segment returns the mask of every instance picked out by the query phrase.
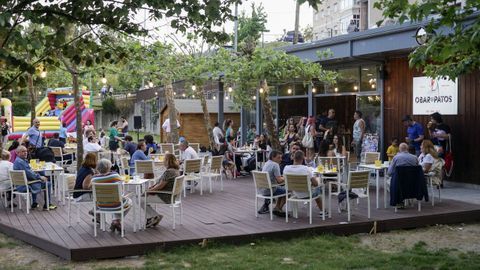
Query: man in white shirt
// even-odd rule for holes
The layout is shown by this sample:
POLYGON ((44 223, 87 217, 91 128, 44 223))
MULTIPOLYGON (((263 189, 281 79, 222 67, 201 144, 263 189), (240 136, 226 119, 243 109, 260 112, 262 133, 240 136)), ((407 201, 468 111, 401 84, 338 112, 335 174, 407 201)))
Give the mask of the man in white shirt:
MULTIPOLYGON (((284 169, 283 176, 291 174, 298 175, 307 175, 311 182, 312 188, 312 197, 318 196, 321 192, 321 188, 317 186, 318 184, 317 180, 313 177, 313 173, 312 169, 304 165, 303 166, 305 157, 303 151, 299 150, 293 154, 293 165, 287 165, 284 169)), ((308 198, 310 194, 303 192, 294 192, 294 196, 298 198, 308 198)), ((317 205, 320 210, 322 209, 322 202, 320 198, 315 199, 317 205)), ((319 213, 322 215, 322 212, 319 213)), ((288 182, 288 175, 287 180, 288 182)))
POLYGON ((179 147, 182 152, 181 157, 181 161, 192 159, 197 159, 199 158, 197 153, 190 145, 189 147, 188 141, 185 140, 181 142, 179 147))
POLYGON ((94 138, 95 137, 88 137, 88 142, 84 145, 84 149, 85 153, 92 152, 96 152, 103 151, 102 147, 98 144, 94 138))
POLYGON ((220 139, 224 137, 223 131, 221 130, 219 126, 219 122, 216 122, 214 126, 213 131, 214 140, 218 148, 220 144, 221 145, 220 139))
MULTIPOLYGON (((167 133, 170 133, 171 131, 170 122, 169 118, 167 118, 162 125, 163 130, 167 133)), ((177 128, 180 128, 180 123, 177 119, 176 123, 177 121, 177 128)))

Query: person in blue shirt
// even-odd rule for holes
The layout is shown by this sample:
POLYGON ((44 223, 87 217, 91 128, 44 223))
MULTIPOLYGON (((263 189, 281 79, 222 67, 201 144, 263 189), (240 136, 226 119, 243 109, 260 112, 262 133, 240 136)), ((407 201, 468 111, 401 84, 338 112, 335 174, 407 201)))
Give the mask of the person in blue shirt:
POLYGON ((158 149, 157 145, 154 141, 154 139, 152 135, 145 135, 144 138, 144 140, 146 144, 146 149, 145 154, 147 155, 152 153, 156 153, 158 149))
POLYGON ((43 146, 43 139, 41 135, 41 131, 39 129, 40 125, 40 121, 37 117, 32 121, 32 125, 22 137, 22 141, 25 141, 28 136, 29 147, 38 148, 44 147, 43 146))
POLYGON ((129 135, 126 135, 124 139, 125 142, 124 149, 125 150, 130 154, 130 158, 132 156, 137 149, 137 144, 133 142, 133 138, 129 135))
POLYGON ((143 142, 139 142, 137 146, 137 149, 132 156, 129 163, 130 167, 130 175, 133 175, 135 172, 135 161, 138 160, 146 160, 150 159, 145 155, 145 152, 147 149, 145 142, 141 141, 143 142))
POLYGON ((420 124, 412 119, 410 115, 406 115, 403 119, 403 123, 407 128, 407 136, 405 139, 408 144, 413 146, 415 149, 416 156, 420 156, 420 146, 424 138, 424 130, 421 124, 420 124))
MULTIPOLYGON (((32 170, 27 159, 28 152, 26 147, 20 145, 16 150, 17 156, 13 164, 13 170, 24 170, 28 181, 36 181, 40 180, 40 182, 36 182, 28 185, 31 191, 32 197, 32 203, 31 208, 35 210, 38 206, 37 199, 37 195, 43 189, 47 186, 48 197, 52 200, 51 193, 51 182, 48 181, 48 178, 43 175, 32 170)), ((47 211, 47 207, 51 210, 57 209, 56 206, 52 204, 47 205, 46 201, 43 209, 47 211)), ((17 186, 16 189, 21 192, 25 192, 28 186, 17 186)), ((46 193, 45 196, 46 199, 46 193)))
POLYGON ((59 136, 59 140, 64 143, 66 143, 67 135, 67 126, 65 122, 64 121, 61 125, 63 126, 60 127, 59 136))

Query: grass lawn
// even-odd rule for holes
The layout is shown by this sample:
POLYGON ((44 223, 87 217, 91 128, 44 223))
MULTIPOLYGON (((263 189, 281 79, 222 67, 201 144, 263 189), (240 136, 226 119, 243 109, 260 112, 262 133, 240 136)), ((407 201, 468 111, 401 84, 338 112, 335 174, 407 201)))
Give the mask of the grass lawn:
POLYGON ((284 240, 259 240, 255 242, 238 245, 217 244, 211 243, 204 248, 197 246, 188 246, 177 248, 167 251, 159 251, 153 252, 146 257, 144 269, 181 269, 185 268, 200 269, 480 269, 480 254, 470 252, 466 253, 451 249, 434 250, 423 242, 419 242, 412 248, 397 252, 375 250, 361 245, 360 241, 358 236, 342 237, 327 235, 284 240))

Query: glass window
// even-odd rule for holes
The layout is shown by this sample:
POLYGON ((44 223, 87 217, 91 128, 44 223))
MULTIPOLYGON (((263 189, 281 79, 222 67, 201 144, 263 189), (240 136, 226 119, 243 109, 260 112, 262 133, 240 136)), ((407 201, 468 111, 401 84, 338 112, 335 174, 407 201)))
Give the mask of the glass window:
POLYGON ((363 113, 363 118, 366 124, 366 133, 375 133, 380 134, 382 122, 381 121, 381 97, 378 95, 373 95, 371 96, 361 96, 357 97, 358 105, 357 109, 363 113))
POLYGON ((303 84, 299 83, 295 84, 286 84, 278 86, 278 96, 286 96, 303 95, 307 95, 308 93, 308 86, 304 86, 303 84))
POLYGON ((326 86, 326 93, 340 93, 353 92, 357 92, 359 87, 359 73, 358 68, 349 68, 347 69, 343 69, 337 70, 338 74, 337 80, 337 84, 335 85, 326 86))
POLYGON ((377 81, 378 67, 376 66, 362 66, 361 69, 361 78, 360 91, 364 92, 367 91, 376 91, 377 89, 377 81))

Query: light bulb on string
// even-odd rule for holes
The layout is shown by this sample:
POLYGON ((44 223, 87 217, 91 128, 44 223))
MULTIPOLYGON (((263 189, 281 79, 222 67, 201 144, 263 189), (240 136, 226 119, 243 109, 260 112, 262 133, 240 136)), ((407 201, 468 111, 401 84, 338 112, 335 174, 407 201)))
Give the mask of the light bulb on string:
POLYGON ((259 91, 260 94, 263 94, 264 90, 263 88, 260 88, 259 91))
POLYGON ((193 91, 196 91, 196 86, 194 85, 192 85, 191 88, 193 91))
POLYGON ((213 100, 216 100, 216 96, 213 96, 213 100))
POLYGON ((256 100, 257 99, 255 95, 251 98, 254 100, 256 100))
POLYGON ((43 61, 43 68, 41 74, 40 72, 40 77, 42 78, 46 78, 47 76, 47 71, 45 63, 45 61, 43 61))
POLYGON ((14 91, 11 89, 9 89, 9 92, 12 93, 14 91))
POLYGON ((105 69, 106 68, 102 67, 102 77, 101 82, 104 84, 108 83, 107 82, 107 80, 105 76, 105 69))
POLYGON ((154 85, 152 81, 150 80, 149 79, 148 85, 151 89, 154 85))
POLYGON ((288 94, 292 94, 292 89, 290 87, 287 91, 288 94))
POLYGON ((312 88, 312 93, 316 93, 316 88, 312 88))
POLYGON ((233 90, 233 88, 232 87, 228 87, 228 92, 230 92, 230 94, 233 90))

